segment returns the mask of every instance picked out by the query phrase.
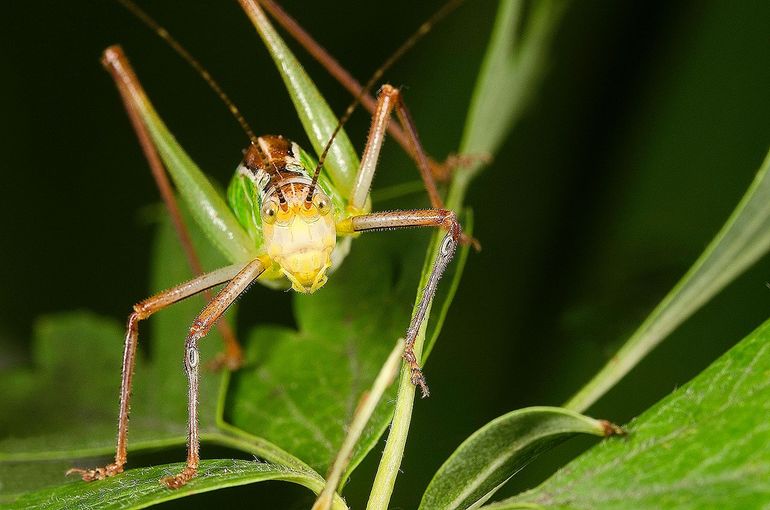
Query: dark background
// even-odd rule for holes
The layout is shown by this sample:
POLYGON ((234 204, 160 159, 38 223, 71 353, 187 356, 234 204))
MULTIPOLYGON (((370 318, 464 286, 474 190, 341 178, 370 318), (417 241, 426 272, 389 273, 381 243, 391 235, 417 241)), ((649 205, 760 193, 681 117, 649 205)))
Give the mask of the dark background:
MULTIPOLYGON (((482 253, 472 254, 443 333, 427 370, 433 397, 417 403, 405 459, 391 507, 413 509, 432 474, 464 437, 497 415, 528 405, 559 405, 592 376, 695 260, 738 202, 762 160, 770 142, 770 3, 763 1, 642 1, 588 0, 571 5, 557 34, 546 76, 533 102, 492 165, 473 183, 467 201, 474 209, 482 253)), ((29 339, 35 318, 49 312, 87 308, 122 320, 131 304, 147 294, 148 248, 153 237, 147 211, 157 203, 157 193, 111 82, 97 61, 102 48, 117 41, 123 44, 162 116, 196 161, 222 183, 228 180, 247 139, 204 83, 154 35, 114 3, 102 1, 7 2, 3 5, 0 145, 1 163, 0 310, 0 369, 30 363, 29 339)), ((267 52, 235 2, 142 2, 218 78, 258 133, 279 133, 301 140, 305 137, 267 52)), ((697 373, 767 318, 770 291, 765 287, 770 261, 764 260, 693 317, 591 410, 591 414, 623 423, 697 373)), ((492 0, 470 0, 387 74, 386 80, 403 87, 428 151, 440 158, 457 148, 467 105, 495 10, 492 0)), ((357 77, 364 79, 440 2, 286 2, 282 3, 357 77)), ((306 504, 304 489, 269 483, 188 498, 165 507, 209 506, 228 498, 231 508, 260 507, 281 508, 306 504)), ((242 303, 241 321, 291 322, 287 295, 256 287, 242 303)), ((541 459, 518 476, 511 489, 529 486, 591 442, 574 442, 541 459)), ((408 160, 390 144, 374 186, 414 179, 408 160)), ((377 448, 350 481, 349 501, 361 509, 377 463, 377 448)), ((338 112, 349 101, 345 93, 301 53, 310 74, 338 112)), ((368 120, 360 113, 347 129, 355 145, 362 149, 368 120)), ((145 463, 169 461, 165 455, 140 458, 145 463)))

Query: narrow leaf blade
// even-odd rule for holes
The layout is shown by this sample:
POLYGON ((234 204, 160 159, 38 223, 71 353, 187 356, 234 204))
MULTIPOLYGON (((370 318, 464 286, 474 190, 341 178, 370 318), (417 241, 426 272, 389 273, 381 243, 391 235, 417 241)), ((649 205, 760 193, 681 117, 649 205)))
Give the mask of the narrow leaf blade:
MULTIPOLYGON (((524 2, 520 0, 500 0, 493 30, 474 89, 465 123, 459 150, 460 154, 470 154, 484 156, 494 156, 509 133, 529 104, 546 68, 548 50, 560 20, 568 2, 564 0, 544 0, 536 2, 524 17, 524 2)), ((447 207, 457 211, 462 207, 466 189, 470 182, 482 168, 484 160, 480 159, 476 164, 457 174, 448 192, 447 207)))
POLYGON ((740 202, 720 231, 690 269, 603 369, 564 406, 577 411, 584 411, 624 376, 648 353, 689 317, 770 250, 770 152, 768 152, 753 182, 740 202))

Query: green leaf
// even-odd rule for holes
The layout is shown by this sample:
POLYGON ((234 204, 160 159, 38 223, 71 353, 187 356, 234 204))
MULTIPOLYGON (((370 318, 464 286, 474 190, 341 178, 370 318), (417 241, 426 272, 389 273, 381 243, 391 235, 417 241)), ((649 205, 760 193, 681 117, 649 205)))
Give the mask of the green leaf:
POLYGON ((664 399, 628 425, 627 440, 605 442, 591 449, 534 490, 485 508, 497 510, 527 508, 590 509, 596 508, 635 509, 767 508, 770 504, 770 431, 767 418, 770 412, 770 321, 766 323, 724 355, 693 380, 664 399))
MULTIPOLYGON (((318 295, 295 297, 294 308, 299 330, 269 326, 258 327, 249 334, 247 358, 257 364, 254 370, 243 370, 233 375, 233 383, 227 398, 225 419, 233 426, 264 438, 304 461, 319 472, 326 471, 343 440, 347 427, 363 391, 370 386, 391 349, 394 340, 404 335, 407 327, 424 244, 418 240, 421 231, 408 233, 414 242, 403 241, 408 250, 392 243, 386 234, 374 234, 356 241, 351 254, 318 295)), ((395 389, 391 389, 376 410, 353 454, 349 470, 353 469, 373 446, 389 422, 393 412, 392 399, 395 389)), ((457 271, 444 282, 448 290, 455 286, 461 272, 457 271)), ((448 306, 452 292, 444 295, 437 307, 448 306)), ((440 324, 435 324, 432 330, 435 335, 440 324)))
MULTIPOLYGON (((553 35, 567 4, 566 0, 541 0, 533 4, 522 25, 523 0, 500 0, 492 34, 474 90, 465 124, 460 150, 460 154, 494 155, 514 125, 531 101, 546 68, 547 54, 553 35)), ((481 168, 480 163, 458 174, 448 201, 455 207, 461 205, 465 187, 481 168)))
POLYGON ((424 493, 420 507, 421 510, 475 508, 486 500, 504 483, 541 453, 550 449, 572 436, 580 433, 604 436, 614 431, 607 422, 593 419, 565 409, 550 407, 532 407, 511 412, 492 421, 474 433, 462 443, 440 468, 424 493))
MULTIPOLYGON (((206 460, 201 463, 198 476, 182 488, 171 490, 158 482, 160 478, 174 474, 184 467, 183 463, 134 469, 116 477, 87 484, 74 482, 25 495, 3 508, 12 509, 66 510, 74 508, 125 509, 145 508, 161 502, 218 489, 271 480, 279 480, 299 484, 318 493, 324 481, 311 471, 303 471, 254 461, 232 460, 206 460)), ((333 508, 347 508, 338 497, 333 508)))
MULTIPOLYGON (((100 456, 89 460, 89 465, 103 464, 114 454, 124 325, 112 319, 105 319, 85 311, 44 317, 38 322, 33 342, 36 365, 33 370, 23 370, 0 376, 0 391, 14 397, 3 400, 0 414, 0 474, 18 470, 21 462, 34 462, 40 476, 17 479, 12 486, 0 485, 0 495, 31 489, 50 483, 63 482, 65 469, 79 464, 73 459, 100 456), (68 466, 49 461, 68 459, 68 466), (28 416, 37 417, 32 424, 28 416)), ((187 382, 182 366, 184 339, 190 324, 205 302, 202 297, 195 297, 159 312, 140 327, 139 352, 135 376, 129 437, 129 468, 133 452, 146 449, 185 444, 187 432, 187 382)), ((232 445, 233 438, 223 438, 218 423, 218 399, 228 375, 203 373, 200 384, 201 394, 199 407, 201 432, 204 440, 212 440, 294 466, 303 465, 271 445, 248 438, 232 445)), ((153 288, 159 290, 190 278, 181 248, 167 219, 161 225, 154 249, 153 288)), ((194 243, 205 267, 217 267, 227 263, 197 228, 191 231, 194 243)), ((203 360, 211 360, 222 348, 221 338, 215 328, 200 346, 203 360)))
POLYGON ((606 392, 636 365, 639 361, 689 317, 770 250, 770 152, 768 152, 753 182, 723 227, 685 275, 654 310, 605 367, 564 406, 579 411, 585 410, 606 392))

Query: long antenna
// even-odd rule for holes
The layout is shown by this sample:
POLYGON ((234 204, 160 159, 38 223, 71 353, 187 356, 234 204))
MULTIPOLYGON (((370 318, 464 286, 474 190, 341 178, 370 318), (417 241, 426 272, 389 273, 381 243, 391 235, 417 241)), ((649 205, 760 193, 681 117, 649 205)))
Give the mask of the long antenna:
POLYGON ((240 111, 218 83, 202 65, 161 25, 153 18, 131 0, 117 0, 120 4, 152 30, 160 37, 181 57, 192 67, 197 71, 208 85, 225 104, 233 116, 247 135, 252 143, 257 144, 257 138, 252 129, 240 111))
POLYGON ((398 48, 392 53, 380 67, 376 69, 342 115, 324 148, 314 171, 313 179, 306 197, 307 202, 311 201, 322 167, 330 149, 337 135, 360 103, 363 96, 367 94, 375 83, 380 80, 386 71, 435 26, 439 22, 461 4, 465 0, 450 0, 437 11, 426 21, 398 48))
MULTIPOLYGON (((161 38, 183 59, 197 72, 226 106, 250 140, 252 144, 257 150, 253 151, 258 164, 263 164, 264 160, 259 149, 258 139, 243 115, 224 90, 199 61, 193 57, 185 47, 180 43, 161 25, 151 16, 131 0, 116 0, 126 9, 157 34, 161 38)), ((281 202, 285 204, 285 197, 279 187, 277 191, 281 202)))

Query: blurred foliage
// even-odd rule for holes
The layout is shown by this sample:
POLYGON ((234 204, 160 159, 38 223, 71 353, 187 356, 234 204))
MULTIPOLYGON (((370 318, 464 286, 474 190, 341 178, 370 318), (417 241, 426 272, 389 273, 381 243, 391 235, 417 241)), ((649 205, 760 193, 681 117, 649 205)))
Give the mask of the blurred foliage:
MULTIPOLYGON (((434 396, 418 403, 393 506, 414 508, 432 475, 463 439, 494 417, 526 405, 560 403, 590 378, 692 263, 725 220, 752 179, 770 141, 770 65, 766 47, 770 5, 765 2, 587 0, 567 9, 541 89, 494 163, 472 186, 467 200, 476 210, 476 233, 485 250, 470 256, 466 273, 427 373, 434 396)), ((164 118, 201 166, 225 183, 239 158, 245 138, 203 83, 155 37, 111 2, 85 0, 58 4, 8 3, 10 24, 1 34, 6 64, 0 86, 4 116, 0 131, 4 157, 2 214, 5 219, 0 265, 0 370, 17 369, 32 362, 28 340, 36 317, 51 311, 87 309, 123 320, 132 303, 147 294, 151 229, 143 212, 158 196, 111 84, 97 62, 100 51, 109 44, 122 42, 164 118)), ((764 260, 699 312, 592 409, 591 414, 623 423, 692 377, 767 317, 769 261, 764 260)), ((158 3, 151 10, 220 80, 257 130, 301 139, 302 131, 270 60, 236 5, 158 3)), ((403 86, 426 147, 438 158, 455 149, 488 32, 477 28, 491 23, 495 2, 471 0, 407 56, 385 79, 403 86)), ((390 11, 366 10, 358 3, 283 2, 298 17, 357 77, 367 76, 435 6, 398 0, 390 11)), ((267 484, 168 503, 165 508, 219 505, 228 494, 231 509, 273 496, 281 508, 308 507, 304 493, 267 484)), ((293 325, 290 296, 255 287, 242 302, 239 322, 293 325)), ((535 462, 506 492, 532 486, 585 445, 577 441, 535 462)), ((374 187, 414 179, 412 164, 389 143, 374 187)), ((365 499, 377 458, 369 458, 350 481, 350 501, 365 499)), ((347 103, 347 96, 312 63, 307 69, 338 111, 347 103)), ((357 115, 348 131, 359 150, 365 138, 366 116, 357 115)), ((144 456, 131 461, 158 465, 159 458, 144 456)), ((31 423, 43 411, 28 408, 31 423)), ((162 461, 181 458, 174 451, 162 461)))

